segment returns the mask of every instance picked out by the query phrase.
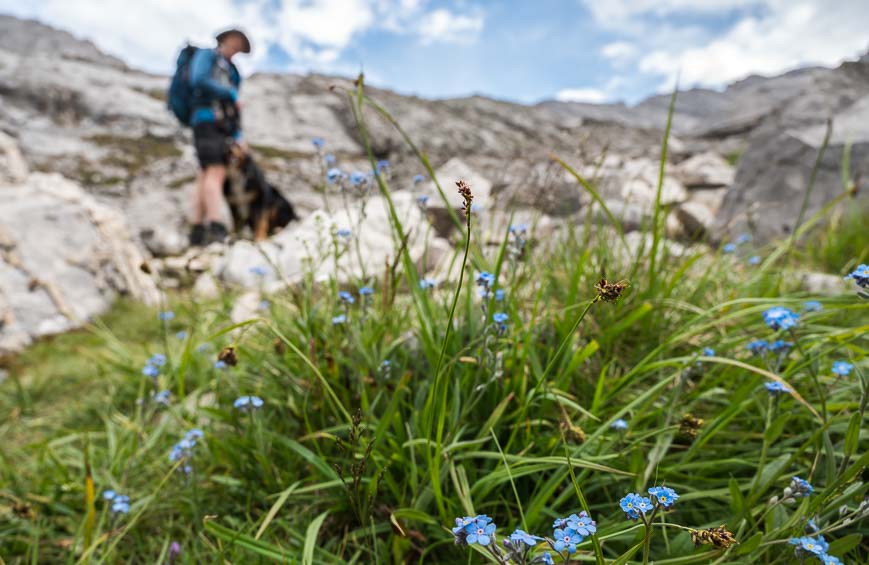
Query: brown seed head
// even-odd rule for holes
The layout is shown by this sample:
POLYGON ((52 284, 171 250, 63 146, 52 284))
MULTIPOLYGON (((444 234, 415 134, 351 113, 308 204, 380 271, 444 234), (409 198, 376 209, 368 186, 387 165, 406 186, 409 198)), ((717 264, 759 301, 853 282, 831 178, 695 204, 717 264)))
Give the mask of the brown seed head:
POLYGON ((575 443, 580 444, 584 443, 586 440, 586 434, 582 428, 564 420, 559 424, 562 431, 567 439, 575 443))
POLYGON ((724 525, 721 526, 702 530, 690 530, 693 543, 697 546, 705 544, 712 545, 717 548, 725 549, 738 543, 734 535, 726 529, 724 525))
POLYGON ((679 433, 692 439, 696 438, 704 423, 704 420, 696 417, 689 413, 686 413, 682 418, 680 424, 679 433))
POLYGON ((235 348, 232 346, 227 346, 222 349, 218 355, 218 360, 223 362, 230 366, 237 366, 238 360, 235 348))
POLYGON ((602 278, 594 285, 598 295, 597 299, 613 302, 619 299, 623 293, 629 286, 630 283, 626 280, 615 282, 611 282, 604 278, 602 278))
POLYGON ((459 194, 463 197, 463 209, 466 214, 470 213, 473 197, 470 186, 463 180, 460 180, 456 182, 459 194))

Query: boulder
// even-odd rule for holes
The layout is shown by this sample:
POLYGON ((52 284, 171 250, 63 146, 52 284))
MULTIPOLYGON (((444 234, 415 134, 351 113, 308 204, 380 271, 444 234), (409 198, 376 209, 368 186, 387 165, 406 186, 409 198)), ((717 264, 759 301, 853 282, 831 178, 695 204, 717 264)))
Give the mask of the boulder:
POLYGON ((17 350, 39 337, 79 327, 95 316, 107 310, 118 296, 127 295, 149 304, 158 304, 159 296, 155 283, 142 269, 143 257, 131 238, 121 213, 98 202, 78 185, 56 174, 31 173, 21 182, 0 185, 3 205, 0 209, 0 331, 0 353, 17 350))
MULTIPOLYGON (((388 262, 395 261, 398 250, 393 235, 387 202, 383 197, 376 195, 370 197, 363 209, 362 203, 358 201, 330 214, 320 209, 299 222, 292 224, 266 242, 238 241, 226 246, 221 255, 215 259, 211 271, 218 280, 235 287, 274 292, 290 284, 300 283, 309 272, 317 283, 334 278, 341 284, 370 284, 381 277, 388 262), (338 253, 337 263, 332 257, 336 249, 338 253), (342 235, 342 230, 349 230, 350 236, 342 235)), ((397 215, 407 236, 407 249, 412 259, 422 268, 426 248, 427 221, 413 194, 402 190, 392 195, 397 215)))
POLYGON ((798 274, 801 288, 813 295, 830 296, 840 295, 846 292, 849 288, 848 281, 844 280, 841 276, 818 272, 803 272, 798 274))
POLYGON ((708 151, 691 156, 674 167, 673 174, 687 189, 704 189, 724 187, 732 185, 735 174, 735 168, 725 159, 717 153, 708 151))
MULTIPOLYGON (((619 164, 602 166, 598 172, 598 189, 605 200, 621 200, 625 205, 632 204, 636 205, 645 210, 653 210, 655 204, 660 166, 658 162, 645 158, 626 159, 619 164)), ((661 194, 661 203, 665 205, 676 204, 687 200, 688 192, 679 180, 670 175, 670 171, 666 169, 661 194)), ((587 174, 587 178, 592 178, 587 174)))
POLYGON ((690 192, 689 199, 675 208, 673 214, 678 223, 674 237, 695 240, 708 239, 711 235, 715 222, 716 215, 727 192, 727 188, 695 190, 690 192))

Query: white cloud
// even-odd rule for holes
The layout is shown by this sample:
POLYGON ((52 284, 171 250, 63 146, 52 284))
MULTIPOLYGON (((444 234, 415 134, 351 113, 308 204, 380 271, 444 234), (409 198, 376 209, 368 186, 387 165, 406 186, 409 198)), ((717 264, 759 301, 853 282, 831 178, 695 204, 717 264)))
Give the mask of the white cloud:
POLYGON ((609 59, 618 61, 628 59, 634 56, 637 51, 636 47, 633 43, 625 41, 618 41, 605 45, 601 50, 601 54, 605 57, 609 59))
POLYGON ((682 85, 719 86, 752 74, 777 74, 796 67, 815 64, 835 65, 845 59, 852 58, 869 48, 869 2, 841 0, 611 0, 607 2, 582 0, 597 23, 624 38, 604 47, 603 56, 618 54, 621 49, 613 46, 629 42, 634 44, 642 55, 637 61, 637 69, 644 74, 661 77, 665 86, 670 87, 678 74, 682 85), (733 15, 735 9, 741 16, 732 26, 715 31, 713 23, 699 28, 698 18, 733 15), (667 22, 680 21, 672 16, 689 16, 683 19, 696 22, 680 26, 662 23, 659 18, 668 17, 667 22), (662 30, 661 25, 669 25, 672 29, 662 30))
POLYGON ((361 34, 375 28, 416 38, 420 43, 451 42, 467 42, 476 39, 485 24, 482 12, 459 1, 456 10, 429 7, 430 0, 167 0, 30 0, 0 0, 0 12, 37 19, 93 41, 100 48, 123 59, 134 67, 165 73, 171 70, 176 52, 185 40, 204 45, 213 43, 213 33, 230 26, 239 26, 248 32, 255 47, 251 57, 239 57, 242 70, 251 70, 261 65, 266 58, 269 44, 279 46, 293 59, 293 68, 326 71, 343 68, 339 60, 343 52, 361 34))
POLYGON ((814 64, 833 65, 859 54, 869 48, 869 3, 863 2, 848 3, 794 2, 787 3, 771 2, 769 13, 758 17, 746 16, 722 35, 704 44, 682 50, 658 49, 643 57, 639 65, 641 71, 666 76, 671 82, 678 72, 684 85, 717 85, 739 79, 754 73, 775 74, 796 67, 814 64))
POLYGON ((607 93, 603 90, 594 88, 575 88, 573 89, 562 89, 556 93, 556 99, 563 102, 603 103, 607 101, 609 97, 607 93))
POLYGON ((425 15, 418 25, 419 33, 423 44, 429 44, 437 42, 456 43, 474 43, 483 28, 483 16, 479 14, 468 15, 454 13, 445 9, 437 9, 425 15))

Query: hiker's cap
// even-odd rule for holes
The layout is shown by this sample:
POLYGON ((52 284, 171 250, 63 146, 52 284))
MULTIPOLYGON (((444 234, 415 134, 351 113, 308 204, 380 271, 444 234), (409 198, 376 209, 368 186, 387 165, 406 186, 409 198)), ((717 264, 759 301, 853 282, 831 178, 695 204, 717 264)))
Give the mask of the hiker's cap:
POLYGON ((244 32, 236 28, 232 28, 221 32, 217 34, 216 39, 218 43, 222 43, 225 39, 231 35, 238 35, 242 39, 243 43, 243 47, 241 52, 246 54, 251 52, 251 44, 248 38, 244 32))

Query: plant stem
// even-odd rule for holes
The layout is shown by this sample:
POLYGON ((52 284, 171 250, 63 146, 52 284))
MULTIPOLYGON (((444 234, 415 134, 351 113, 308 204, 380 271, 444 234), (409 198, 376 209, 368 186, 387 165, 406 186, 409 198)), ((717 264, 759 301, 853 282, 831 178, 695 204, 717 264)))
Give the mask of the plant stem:
POLYGON ((645 527, 643 543, 643 565, 648 565, 649 561, 650 544, 652 528, 651 530, 651 518, 649 522, 646 521, 645 517, 642 518, 645 527))

